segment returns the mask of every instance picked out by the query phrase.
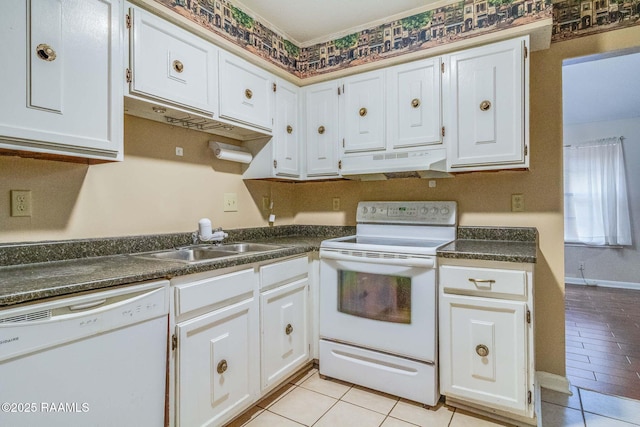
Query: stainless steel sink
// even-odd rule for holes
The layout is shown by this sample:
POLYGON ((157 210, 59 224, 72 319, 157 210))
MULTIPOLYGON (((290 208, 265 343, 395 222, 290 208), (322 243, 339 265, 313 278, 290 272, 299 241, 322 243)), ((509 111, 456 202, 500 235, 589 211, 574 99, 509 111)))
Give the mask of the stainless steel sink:
POLYGON ((239 243, 223 244, 215 247, 221 250, 227 251, 227 250, 240 253, 251 252, 265 252, 280 249, 284 247, 270 244, 252 243, 248 242, 249 243, 239 243))
POLYGON ((222 258, 234 256, 246 253, 255 253, 266 252, 281 249, 283 246, 255 243, 230 243, 232 244, 214 245, 196 245, 167 250, 137 254, 132 256, 143 258, 182 262, 192 264, 204 262, 222 258))

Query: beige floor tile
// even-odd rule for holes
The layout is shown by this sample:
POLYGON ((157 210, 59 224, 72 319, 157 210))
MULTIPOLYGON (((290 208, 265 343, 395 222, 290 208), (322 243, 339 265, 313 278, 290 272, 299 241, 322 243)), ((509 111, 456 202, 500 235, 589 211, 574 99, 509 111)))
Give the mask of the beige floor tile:
POLYGON ((639 424, 633 424, 618 420, 602 416, 595 414, 585 412, 584 414, 587 427, 633 427, 639 424))
POLYGON ((396 397, 380 392, 368 389, 358 386, 353 386, 341 399, 341 400, 381 413, 387 415, 393 408, 399 399, 396 397))
POLYGON ((337 399, 341 398, 351 387, 351 384, 336 380, 330 379, 321 379, 317 372, 302 383, 299 386, 337 399))
POLYGON ((339 401, 325 414, 319 420, 313 427, 335 427, 339 426, 360 427, 379 427, 385 417, 383 414, 345 402, 339 401))
POLYGON ((318 373, 318 369, 314 368, 313 368, 308 371, 309 372, 303 373, 301 374, 291 380, 290 382, 294 384, 299 386, 301 384, 313 375, 318 373))
POLYGON ((469 412, 457 409, 456 409, 454 414, 448 427, 483 427, 506 426, 514 426, 511 424, 505 423, 469 412))
POLYGON ((261 400, 257 404, 257 406, 266 409, 268 408, 288 393, 296 388, 296 386, 292 384, 285 384, 284 386, 278 389, 265 398, 261 400))
POLYGON ((417 425, 410 423, 395 418, 389 417, 388 416, 382 424, 381 427, 413 427, 417 425))
POLYGON ((453 409, 441 404, 428 410, 421 405, 401 399, 394 407, 389 415, 394 418, 398 419, 421 426, 438 427, 447 427, 449 424, 453 415, 453 409))
POLYGON ((557 405, 571 408, 581 410, 581 406, 579 393, 577 387, 571 386, 572 395, 560 392, 542 388, 541 391, 541 400, 544 402, 552 403, 557 405))
POLYGON ((258 416, 246 425, 245 427, 301 427, 301 424, 298 423, 268 411, 264 411, 258 416))
POLYGON ((547 427, 584 427, 584 423, 582 414, 580 410, 546 402, 541 402, 541 406, 542 416, 541 415, 542 426, 547 427))
POLYGON ((336 403, 338 400, 297 386, 295 389, 288 393, 272 405, 269 409, 270 411, 305 425, 310 426, 314 423, 336 403))
POLYGON ((579 389, 580 395, 584 412, 587 412, 631 423, 640 423, 640 401, 639 401, 607 395, 584 389, 579 389))

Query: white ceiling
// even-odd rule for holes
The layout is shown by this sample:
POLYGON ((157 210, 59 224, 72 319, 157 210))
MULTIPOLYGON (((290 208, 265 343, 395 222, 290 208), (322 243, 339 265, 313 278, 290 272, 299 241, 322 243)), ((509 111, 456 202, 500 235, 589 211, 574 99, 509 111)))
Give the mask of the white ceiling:
POLYGON ((329 40, 331 38, 340 36, 399 17, 403 17, 432 8, 438 0, 237 0, 237 6, 248 13, 253 12, 254 17, 271 24, 281 31, 293 42, 299 45, 304 46, 329 40))
POLYGON ((640 117, 640 79, 637 74, 640 69, 640 52, 615 52, 611 54, 566 61, 563 66, 563 112, 565 124, 573 124, 616 120, 640 117))

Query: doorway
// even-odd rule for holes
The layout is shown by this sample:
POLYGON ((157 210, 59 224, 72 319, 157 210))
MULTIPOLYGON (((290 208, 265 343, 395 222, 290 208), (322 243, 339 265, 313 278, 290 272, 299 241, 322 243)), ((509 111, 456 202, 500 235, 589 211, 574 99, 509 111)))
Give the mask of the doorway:
MULTIPOLYGON (((640 47, 563 61, 563 143, 566 147, 573 144, 585 144, 606 138, 620 138, 623 153, 630 224, 630 244, 603 244, 565 243, 566 372, 571 383, 579 387, 640 400, 640 285, 640 180, 640 82, 637 77, 637 71, 640 67, 640 47)), ((571 192, 565 188, 565 226, 584 211, 584 207, 577 209, 566 202, 571 192)))

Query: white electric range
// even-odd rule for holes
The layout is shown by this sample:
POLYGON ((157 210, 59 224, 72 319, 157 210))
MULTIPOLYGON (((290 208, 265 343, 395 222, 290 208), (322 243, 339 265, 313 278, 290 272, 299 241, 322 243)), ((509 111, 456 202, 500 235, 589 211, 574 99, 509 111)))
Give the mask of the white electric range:
POLYGON ((455 239, 457 226, 457 203, 452 201, 423 202, 359 202, 357 212, 356 235, 322 241, 320 252, 320 374, 385 392, 429 405, 435 405, 439 399, 437 355, 437 248, 455 239))

